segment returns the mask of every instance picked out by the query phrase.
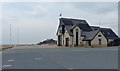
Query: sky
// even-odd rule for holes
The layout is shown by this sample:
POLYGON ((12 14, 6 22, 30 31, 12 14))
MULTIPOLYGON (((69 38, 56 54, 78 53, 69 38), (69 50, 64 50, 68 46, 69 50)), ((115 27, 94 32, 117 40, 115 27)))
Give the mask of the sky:
POLYGON ((0 0, 0 2, 119 2, 119 0, 0 0))
POLYGON ((2 24, 2 29, 1 28, 0 31, 2 30, 2 37, 2 41, 0 41, 0 45, 1 43, 5 44, 9 44, 10 42, 10 23, 11 25, 11 34, 12 44, 17 44, 19 42, 19 44, 35 44, 46 39, 57 39, 56 34, 59 23, 59 16, 62 12, 62 17, 69 18, 83 19, 87 21, 89 25, 99 26, 99 22, 100 23, 100 27, 105 27, 112 28, 113 31, 117 34, 118 34, 118 3, 116 2, 3 2, 5 3, 0 4, 0 8, 2 8, 2 16, 0 19, 2 19, 2 23, 0 20, 0 27, 2 24), (19 36, 19 40, 18 39, 18 34, 19 36))

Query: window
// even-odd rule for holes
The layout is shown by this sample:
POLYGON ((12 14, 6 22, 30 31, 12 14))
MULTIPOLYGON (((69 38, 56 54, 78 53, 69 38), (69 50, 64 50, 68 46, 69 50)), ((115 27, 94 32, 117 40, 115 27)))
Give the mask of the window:
POLYGON ((86 45, 87 45, 91 46, 91 41, 86 41, 86 45))
POLYGON ((98 38, 99 42, 99 44, 100 46, 102 42, 101 41, 103 40, 99 39, 98 38))
POLYGON ((101 35, 98 35, 98 37, 101 37, 101 35))
POLYGON ((62 27, 60 27, 60 33, 62 33, 62 27))
POLYGON ((86 45, 89 45, 89 41, 86 41, 86 45))
POLYGON ((76 32, 78 32, 78 29, 76 29, 76 32))
POLYGON ((64 27, 66 26, 63 25, 61 26, 60 27, 60 33, 64 34, 65 32, 65 28, 64 27))
POLYGON ((86 41, 86 45, 90 44, 88 43, 90 42, 86 41))

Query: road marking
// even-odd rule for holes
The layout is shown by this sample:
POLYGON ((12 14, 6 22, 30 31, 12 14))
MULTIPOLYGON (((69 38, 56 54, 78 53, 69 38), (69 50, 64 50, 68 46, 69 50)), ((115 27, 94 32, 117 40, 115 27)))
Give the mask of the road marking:
POLYGON ((35 60, 42 60, 41 56, 40 58, 35 58, 35 60))
POLYGON ((1 67, 11 67, 13 65, 4 65, 1 67))
POLYGON ((66 68, 69 70, 73 70, 75 68, 66 68))
POLYGON ((15 60, 8 60, 8 62, 13 62, 15 60))

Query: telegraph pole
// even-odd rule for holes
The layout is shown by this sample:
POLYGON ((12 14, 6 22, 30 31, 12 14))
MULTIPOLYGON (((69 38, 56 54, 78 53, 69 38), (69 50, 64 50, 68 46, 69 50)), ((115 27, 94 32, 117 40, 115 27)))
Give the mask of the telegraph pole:
POLYGON ((99 28, 100 26, 100 18, 99 20, 99 28))
POLYGON ((19 26, 17 29, 17 46, 19 43, 19 26))
POLYGON ((99 28, 100 26, 100 18, 99 20, 99 28))
POLYGON ((11 35, 11 23, 10 26, 10 46, 11 44, 11 40, 12 42, 11 35))

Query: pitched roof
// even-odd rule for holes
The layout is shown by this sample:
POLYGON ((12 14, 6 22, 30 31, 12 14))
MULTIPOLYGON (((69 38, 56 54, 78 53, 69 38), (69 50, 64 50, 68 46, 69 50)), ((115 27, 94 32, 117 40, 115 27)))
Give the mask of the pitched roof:
POLYGON ((92 30, 99 30, 100 28, 101 27, 95 26, 90 26, 92 30))
MULTIPOLYGON (((97 32, 101 31, 104 36, 108 39, 113 39, 114 40, 120 38, 112 31, 113 30, 109 28, 105 28, 95 27, 94 25, 94 30, 89 32, 85 32, 83 31, 81 35, 86 37, 82 40, 91 40, 96 36, 97 32)), ((93 25, 92 28, 93 30, 93 25)))
POLYGON ((109 39, 117 39, 118 37, 112 30, 111 28, 101 28, 96 26, 92 26, 90 27, 94 30, 101 30, 101 31, 106 38, 109 39))
POLYGON ((85 20, 77 19, 65 18, 61 18, 60 21, 61 21, 61 25, 70 26, 68 27, 72 29, 76 26, 78 26, 81 30, 86 31, 92 31, 92 29, 91 28, 85 20))
POLYGON ((100 30, 96 30, 88 32, 83 31, 82 30, 81 35, 84 36, 86 37, 82 40, 90 40, 94 39, 94 38, 100 30))
POLYGON ((107 28, 100 28, 100 29, 105 37, 108 39, 117 39, 119 37, 111 30, 113 29, 107 28))
MULTIPOLYGON (((73 33, 72 30, 77 26, 82 30, 81 35, 86 37, 83 39, 85 40, 92 40, 100 30, 106 38, 109 39, 115 39, 119 37, 109 28, 102 28, 95 26, 89 26, 89 25, 85 20, 79 19, 65 18, 60 18, 60 23, 59 28, 63 26, 62 25, 66 26, 65 27, 65 28, 70 36, 74 34, 73 33)), ((60 29, 57 30, 59 31, 60 29)))
POLYGON ((65 24, 65 27, 69 35, 72 36, 73 34, 71 30, 71 27, 73 26, 66 26, 65 24))

